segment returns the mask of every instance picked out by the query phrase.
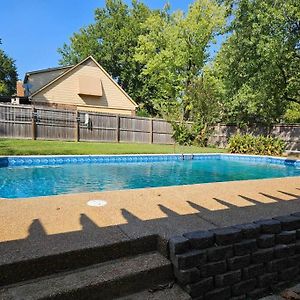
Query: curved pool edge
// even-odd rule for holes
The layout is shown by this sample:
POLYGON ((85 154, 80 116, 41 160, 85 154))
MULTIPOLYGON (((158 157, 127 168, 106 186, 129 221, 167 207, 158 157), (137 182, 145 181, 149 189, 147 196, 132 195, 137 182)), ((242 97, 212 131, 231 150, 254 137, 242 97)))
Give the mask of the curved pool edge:
POLYGON ((211 158, 217 159, 228 160, 261 162, 265 163, 278 164, 293 165, 300 168, 300 159, 291 159, 284 157, 253 155, 221 153, 196 153, 192 154, 188 153, 184 154, 132 154, 110 155, 56 155, 12 156, 0 156, 0 167, 29 166, 45 166, 50 165, 73 164, 100 163, 120 163, 143 162, 151 162, 184 160, 188 160, 192 159, 197 160, 207 160, 211 158))

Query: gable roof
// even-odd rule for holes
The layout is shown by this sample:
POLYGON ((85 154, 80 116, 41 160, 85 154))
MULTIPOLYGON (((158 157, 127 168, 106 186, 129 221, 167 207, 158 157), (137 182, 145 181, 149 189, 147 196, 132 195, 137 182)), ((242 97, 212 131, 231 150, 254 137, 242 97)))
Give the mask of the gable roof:
POLYGON ((59 76, 54 79, 47 84, 43 86, 32 94, 31 96, 33 97, 34 96, 42 91, 55 83, 60 79, 62 78, 84 63, 88 60, 92 60, 101 70, 113 83, 128 99, 135 107, 139 107, 138 106, 134 100, 123 90, 107 72, 92 56, 89 56, 77 64, 73 66, 69 67, 70 68, 59 76))

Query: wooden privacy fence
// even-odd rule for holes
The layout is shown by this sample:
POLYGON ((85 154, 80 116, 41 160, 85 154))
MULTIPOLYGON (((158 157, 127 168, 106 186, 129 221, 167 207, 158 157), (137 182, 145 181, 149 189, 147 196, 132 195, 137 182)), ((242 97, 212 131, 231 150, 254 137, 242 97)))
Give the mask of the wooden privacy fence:
POLYGON ((0 137, 57 140, 94 141, 117 142, 140 143, 167 144, 173 144, 172 133, 172 126, 164 120, 160 119, 154 119, 120 115, 98 113, 83 111, 75 111, 63 110, 45 107, 34 107, 27 105, 22 105, 0 104, 0 137))
POLYGON ((228 143, 230 137, 238 133, 243 134, 251 134, 255 136, 262 135, 266 136, 268 135, 282 139, 286 144, 286 150, 300 150, 300 124, 273 124, 272 126, 268 127, 260 125, 260 126, 255 125, 246 127, 242 129, 235 125, 217 124, 219 125, 214 126, 212 135, 209 138, 209 144, 222 148, 226 147, 228 143))

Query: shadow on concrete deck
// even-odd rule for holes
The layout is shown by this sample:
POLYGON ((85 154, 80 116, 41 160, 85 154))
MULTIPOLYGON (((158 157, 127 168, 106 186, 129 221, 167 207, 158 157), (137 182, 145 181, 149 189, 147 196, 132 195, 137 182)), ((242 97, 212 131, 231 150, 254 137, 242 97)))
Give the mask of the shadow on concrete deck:
MULTIPOLYGON (((61 253, 89 248, 90 249, 101 248, 113 249, 112 245, 122 244, 122 248, 116 247, 115 252, 120 251, 124 251, 124 255, 130 254, 131 241, 139 239, 149 236, 161 237, 158 241, 151 240, 151 243, 161 243, 150 247, 160 247, 160 250, 164 252, 166 248, 166 244, 161 241, 166 241, 169 237, 186 232, 197 230, 204 230, 244 223, 260 219, 270 218, 300 211, 300 193, 295 194, 281 189, 276 191, 285 196, 284 199, 263 193, 258 193, 268 199, 273 201, 269 203, 263 203, 259 200, 241 194, 239 197, 250 203, 246 206, 240 206, 234 205, 230 200, 224 199, 212 198, 226 208, 213 211, 191 201, 186 201, 197 213, 181 215, 161 204, 157 204, 159 208, 167 217, 146 220, 142 220, 125 208, 121 209, 122 216, 126 219, 127 223, 113 226, 100 227, 91 220, 87 215, 83 214, 79 216, 82 229, 75 231, 48 235, 39 219, 34 219, 29 227, 27 238, 17 240, 0 242, 0 268, 4 265, 12 264, 19 261, 34 259, 50 255, 57 255, 61 253)), ((140 243, 150 243, 148 240, 140 243)))

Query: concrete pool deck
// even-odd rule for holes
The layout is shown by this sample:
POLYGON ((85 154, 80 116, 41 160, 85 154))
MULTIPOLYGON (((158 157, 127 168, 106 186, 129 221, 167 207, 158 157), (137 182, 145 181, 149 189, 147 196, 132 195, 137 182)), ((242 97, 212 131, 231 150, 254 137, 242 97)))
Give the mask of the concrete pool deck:
POLYGON ((204 230, 248 222, 260 219, 289 214, 300 211, 300 177, 283 178, 214 183, 143 189, 90 193, 21 199, 16 200, 0 199, 0 265, 43 256, 58 254, 63 252, 95 247, 99 247, 120 242, 124 242, 151 235, 158 235, 165 239, 171 236, 194 230, 204 230), (102 207, 92 207, 87 205, 88 200, 99 199, 107 201, 107 205, 102 207))

